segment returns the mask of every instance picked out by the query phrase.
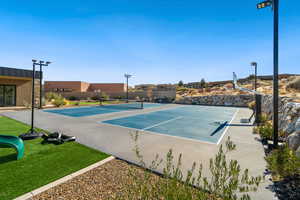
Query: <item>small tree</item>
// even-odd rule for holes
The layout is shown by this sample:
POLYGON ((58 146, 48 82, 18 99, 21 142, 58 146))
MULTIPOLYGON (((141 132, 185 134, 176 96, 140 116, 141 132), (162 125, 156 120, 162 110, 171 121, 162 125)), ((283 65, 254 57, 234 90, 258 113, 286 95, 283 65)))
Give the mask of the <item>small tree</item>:
POLYGON ((206 82, 204 78, 202 78, 200 82, 200 86, 201 88, 205 88, 206 86, 206 82))
POLYGON ((181 79, 178 84, 179 87, 182 87, 183 85, 183 81, 181 79))

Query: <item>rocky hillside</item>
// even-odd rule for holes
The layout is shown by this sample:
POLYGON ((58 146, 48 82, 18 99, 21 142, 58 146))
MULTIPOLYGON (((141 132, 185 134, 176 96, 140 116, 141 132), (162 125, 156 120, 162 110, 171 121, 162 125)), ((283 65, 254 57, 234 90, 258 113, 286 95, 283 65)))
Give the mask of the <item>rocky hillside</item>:
MULTIPOLYGON (((207 87, 198 89, 194 88, 181 87, 177 87, 177 99, 189 96, 204 96, 227 95, 239 95, 241 94, 246 95, 249 93, 243 91, 235 90, 232 83, 228 82, 223 84, 216 85, 211 87, 208 82, 206 86, 207 87)), ((296 102, 300 102, 300 76, 291 76, 289 77, 280 79, 280 95, 284 97, 288 97, 292 98, 296 102)), ((272 94, 272 80, 258 80, 258 86, 257 91, 258 91, 264 94, 272 94)), ((248 80, 246 79, 239 84, 244 88, 253 89, 254 84, 254 80, 249 78, 248 80)))

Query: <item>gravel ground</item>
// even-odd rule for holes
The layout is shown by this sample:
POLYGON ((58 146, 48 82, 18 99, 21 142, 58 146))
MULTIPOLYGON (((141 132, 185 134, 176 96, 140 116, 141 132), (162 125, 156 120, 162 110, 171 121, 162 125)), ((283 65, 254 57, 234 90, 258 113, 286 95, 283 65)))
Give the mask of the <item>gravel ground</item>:
MULTIPOLYGON (((137 168, 136 166, 128 164, 129 163, 116 159, 115 159, 107 163, 74 178, 66 182, 37 195, 30 200, 98 200, 115 199, 117 195, 124 191, 124 185, 130 184, 131 180, 128 172, 130 168, 137 168)), ((153 176, 160 177, 153 174, 153 176)))

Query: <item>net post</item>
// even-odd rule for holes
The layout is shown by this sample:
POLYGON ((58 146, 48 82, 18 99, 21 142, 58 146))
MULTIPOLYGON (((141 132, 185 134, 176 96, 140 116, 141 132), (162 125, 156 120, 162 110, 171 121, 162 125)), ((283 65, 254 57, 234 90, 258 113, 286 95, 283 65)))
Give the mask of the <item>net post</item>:
POLYGON ((259 94, 255 94, 255 122, 256 124, 260 124, 261 112, 262 114, 261 109, 262 95, 259 94))

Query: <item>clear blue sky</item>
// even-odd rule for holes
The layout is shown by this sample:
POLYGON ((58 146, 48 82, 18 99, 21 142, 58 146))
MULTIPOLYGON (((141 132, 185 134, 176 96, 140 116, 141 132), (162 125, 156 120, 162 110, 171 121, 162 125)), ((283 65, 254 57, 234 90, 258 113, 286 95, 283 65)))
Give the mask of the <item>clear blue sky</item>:
MULTIPOLYGON (((131 80, 131 84, 148 83, 174 83, 181 80, 185 82, 198 81, 202 78, 210 81, 231 79, 233 70, 240 76, 248 76, 251 72, 250 61, 257 61, 259 65, 259 74, 272 74, 272 13, 269 8, 258 11, 256 7, 257 0, 204 1, 200 0, 93 0, 54 0, 48 1, 26 0, 10 0, 1 2, 0 11, 0 35, 1 41, 0 66, 15 67, 30 69, 32 58, 49 60, 55 62, 45 70, 45 80, 81 80, 91 82, 124 82, 123 74, 127 72, 136 75, 131 80)), ((300 0, 281 0, 280 17, 280 73, 300 73, 300 0)))

